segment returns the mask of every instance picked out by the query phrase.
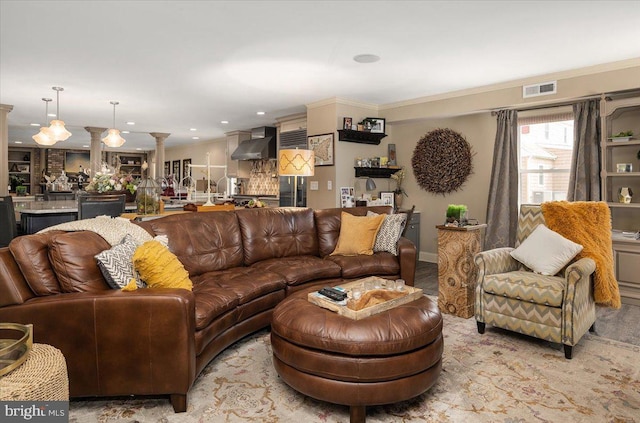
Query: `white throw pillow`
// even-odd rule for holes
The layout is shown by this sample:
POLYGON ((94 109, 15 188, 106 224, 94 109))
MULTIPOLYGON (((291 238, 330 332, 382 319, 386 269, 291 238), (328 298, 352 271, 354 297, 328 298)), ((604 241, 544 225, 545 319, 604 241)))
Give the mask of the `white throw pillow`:
POLYGON ((583 246, 565 238, 561 235, 553 231, 541 224, 514 250, 510 253, 512 257, 522 263, 535 272, 544 275, 552 276, 556 274, 573 259, 576 255, 582 251, 583 246))

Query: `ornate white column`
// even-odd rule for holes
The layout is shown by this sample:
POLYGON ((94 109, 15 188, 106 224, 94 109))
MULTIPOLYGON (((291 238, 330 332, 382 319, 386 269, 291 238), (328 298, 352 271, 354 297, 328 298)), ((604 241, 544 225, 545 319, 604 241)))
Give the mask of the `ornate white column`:
POLYGON ((164 177, 164 159, 165 155, 164 146, 164 141, 171 133, 162 133, 154 132, 149 134, 156 139, 155 162, 155 175, 151 176, 155 178, 160 177, 164 177))
POLYGON ((95 175, 96 172, 100 171, 102 162, 101 141, 101 137, 104 132, 108 128, 92 127, 85 127, 84 129, 89 132, 91 136, 90 153, 90 166, 91 176, 95 175))
POLYGON ((8 147, 9 143, 8 136, 8 114, 13 110, 13 106, 11 105, 0 104, 0 195, 4 196, 8 195, 9 174, 8 161, 8 147))

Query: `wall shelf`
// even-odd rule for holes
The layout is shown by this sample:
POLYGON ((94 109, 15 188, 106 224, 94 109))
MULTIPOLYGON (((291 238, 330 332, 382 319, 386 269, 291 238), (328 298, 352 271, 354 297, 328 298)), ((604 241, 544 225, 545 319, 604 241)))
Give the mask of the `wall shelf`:
POLYGON ((401 169, 400 167, 395 168, 381 167, 378 168, 374 167, 354 167, 355 171, 355 176, 358 177, 384 178, 389 178, 395 173, 401 169))
POLYGON ((380 144, 381 140, 388 135, 381 133, 376 133, 344 129, 342 130, 338 130, 339 136, 339 141, 343 141, 376 145, 380 144))

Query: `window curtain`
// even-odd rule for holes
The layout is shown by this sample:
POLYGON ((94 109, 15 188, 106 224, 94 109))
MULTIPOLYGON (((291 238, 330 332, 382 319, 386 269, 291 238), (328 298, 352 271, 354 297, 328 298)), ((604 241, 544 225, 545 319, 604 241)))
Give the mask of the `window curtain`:
POLYGON ((490 249, 515 245, 518 212, 517 208, 518 200, 518 162, 517 133, 518 127, 517 114, 516 110, 502 110, 497 113, 497 128, 494 148, 493 163, 487 209, 487 227, 485 239, 485 249, 490 249))
POLYGON ((599 100, 593 99, 573 104, 574 118, 574 146, 567 197, 568 201, 599 201, 601 197, 600 188, 600 155, 599 142, 601 133, 599 100))

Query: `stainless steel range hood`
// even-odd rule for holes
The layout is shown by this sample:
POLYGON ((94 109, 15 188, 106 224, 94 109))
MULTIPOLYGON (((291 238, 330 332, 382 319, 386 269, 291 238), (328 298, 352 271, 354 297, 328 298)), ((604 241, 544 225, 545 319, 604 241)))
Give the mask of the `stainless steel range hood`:
POLYGON ((276 127, 261 127, 252 129, 252 139, 242 142, 231 155, 231 159, 236 160, 251 160, 276 159, 276 127))

